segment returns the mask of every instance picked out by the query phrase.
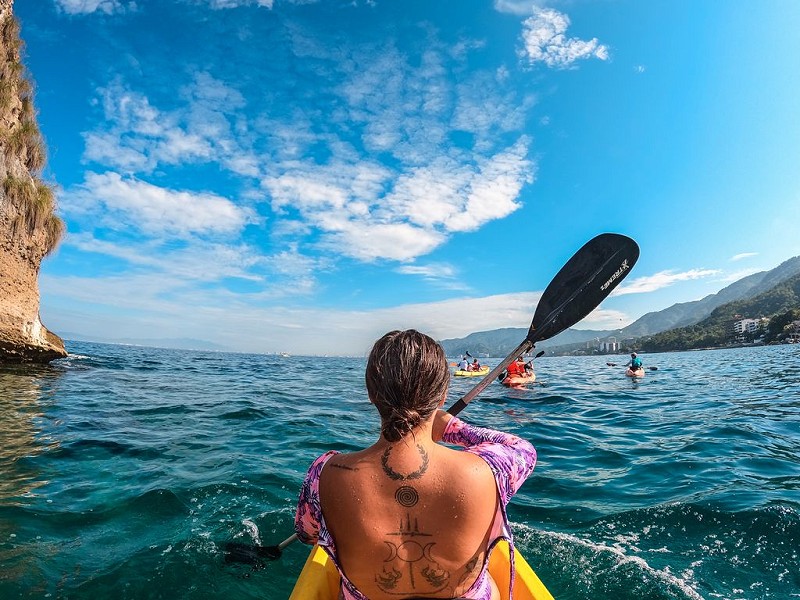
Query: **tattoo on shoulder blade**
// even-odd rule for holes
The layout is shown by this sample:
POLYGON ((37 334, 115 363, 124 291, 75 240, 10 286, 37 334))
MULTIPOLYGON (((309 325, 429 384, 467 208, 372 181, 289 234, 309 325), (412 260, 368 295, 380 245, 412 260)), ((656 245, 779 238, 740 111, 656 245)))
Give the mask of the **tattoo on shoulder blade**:
POLYGON ((420 455, 422 463, 419 469, 406 475, 397 472, 391 468, 388 463, 390 453, 393 447, 394 446, 387 446, 381 457, 381 461, 384 472, 392 479, 402 481, 416 479, 420 478, 427 470, 429 463, 429 457, 427 452, 421 445, 417 444, 417 449, 420 455))

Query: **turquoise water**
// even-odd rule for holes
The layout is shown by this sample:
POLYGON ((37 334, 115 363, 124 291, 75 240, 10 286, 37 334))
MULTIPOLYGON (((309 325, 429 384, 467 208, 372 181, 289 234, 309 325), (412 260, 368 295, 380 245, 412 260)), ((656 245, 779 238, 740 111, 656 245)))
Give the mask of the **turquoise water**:
MULTIPOLYGON (((353 450, 373 442, 378 421, 363 388, 364 359, 320 359, 170 350, 68 342, 70 357, 43 368, 0 372, 0 598, 287 598, 308 551, 299 542, 286 548, 282 558, 260 569, 224 563, 220 545, 231 539, 273 545, 291 535, 293 511, 299 485, 309 461, 327 449, 353 450)), ((539 464, 510 507, 517 543, 557 599, 800 598, 800 347, 782 346, 644 356, 646 366, 658 366, 639 382, 624 377, 621 368, 606 367, 607 357, 537 359, 538 385, 529 390, 508 390, 494 383, 461 414, 466 420, 520 434, 537 445, 539 464)), ((477 380, 454 379, 449 402, 463 395, 477 380)))

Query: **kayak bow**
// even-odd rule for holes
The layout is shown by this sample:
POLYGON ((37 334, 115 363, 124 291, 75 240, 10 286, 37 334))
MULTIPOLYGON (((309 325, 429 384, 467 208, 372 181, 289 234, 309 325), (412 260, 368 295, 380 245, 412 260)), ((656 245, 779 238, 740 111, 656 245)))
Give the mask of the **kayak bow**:
MULTIPOLYGON (((491 552, 489 564, 489 571, 500 591, 501 600, 553 600, 553 597, 519 551, 515 549, 515 574, 513 598, 509 599, 508 593, 510 574, 509 544, 502 539, 491 552)), ((339 596, 340 577, 336 568, 325 551, 320 546, 314 546, 311 551, 296 583, 289 600, 338 600, 339 596)))

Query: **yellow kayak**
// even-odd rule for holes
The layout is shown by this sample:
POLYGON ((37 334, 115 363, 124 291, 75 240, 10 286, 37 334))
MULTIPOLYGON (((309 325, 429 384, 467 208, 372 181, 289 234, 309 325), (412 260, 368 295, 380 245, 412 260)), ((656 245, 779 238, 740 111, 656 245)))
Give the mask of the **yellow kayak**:
MULTIPOLYGON (((508 598, 510 570, 509 563, 509 545, 504 539, 495 546, 490 556, 489 570, 499 589, 502 600, 554 600, 553 597, 517 549, 515 553, 515 566, 516 570, 513 599, 508 598)), ((289 600, 338 600, 340 580, 338 572, 324 550, 318 546, 314 546, 295 585, 289 600)))
POLYGON ((488 366, 483 366, 477 371, 473 371, 457 370, 454 372, 454 376, 461 377, 470 377, 483 376, 487 374, 490 370, 488 366))

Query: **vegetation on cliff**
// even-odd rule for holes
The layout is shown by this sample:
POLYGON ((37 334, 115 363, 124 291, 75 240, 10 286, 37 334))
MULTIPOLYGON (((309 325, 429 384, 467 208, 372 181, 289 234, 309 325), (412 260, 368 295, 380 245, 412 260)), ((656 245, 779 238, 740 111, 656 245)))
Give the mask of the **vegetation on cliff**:
POLYGON ((45 145, 36 121, 32 86, 26 75, 20 58, 22 43, 19 34, 19 24, 9 10, 0 24, 0 115, 4 121, 0 130, 0 149, 8 166, 19 163, 26 169, 19 173, 8 167, 2 185, 4 200, 16 208, 16 216, 11 224, 11 236, 29 239, 44 231, 44 255, 48 254, 56 248, 64 233, 64 222, 55 212, 56 205, 53 186, 46 183, 41 177, 46 158, 45 145))
POLYGON ((55 214, 56 203, 53 186, 42 180, 46 157, 44 140, 37 124, 33 101, 33 89, 21 60, 20 26, 12 12, 13 0, 0 0, 0 274, 0 363, 46 362, 68 356, 62 339, 42 325, 39 312, 38 276, 43 258, 54 250, 62 238, 65 228, 63 220, 55 214))
MULTIPOLYGON (((766 331, 759 332, 765 343, 780 341, 786 334, 786 327, 795 320, 800 319, 800 275, 796 275, 764 292, 750 299, 731 302, 723 305, 714 310, 709 317, 694 325, 670 330, 642 339, 639 345, 642 350, 652 352, 717 347, 728 345, 734 340, 732 325, 736 320, 746 318, 770 318, 766 331)), ((747 338, 748 334, 742 334, 741 338, 747 338)))

